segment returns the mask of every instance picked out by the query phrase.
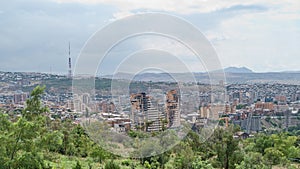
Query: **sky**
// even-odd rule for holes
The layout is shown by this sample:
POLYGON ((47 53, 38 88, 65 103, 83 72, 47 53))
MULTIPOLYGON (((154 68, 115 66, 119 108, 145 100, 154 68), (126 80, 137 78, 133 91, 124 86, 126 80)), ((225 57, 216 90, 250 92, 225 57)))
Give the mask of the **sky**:
MULTIPOLYGON (((67 73, 68 67, 68 43, 71 42, 71 55, 74 65, 82 49, 86 43, 98 30, 111 23, 128 16, 150 12, 157 12, 172 15, 183 19, 197 27, 211 43, 218 55, 222 67, 234 66, 239 67, 245 66, 256 72, 299 71, 300 59, 300 26, 300 1, 294 0, 251 0, 247 1, 233 0, 191 0, 187 1, 177 0, 134 0, 128 1, 118 0, 21 0, 0 1, 0 71, 13 71, 67 73)), ((111 55, 119 54, 121 50, 134 49, 136 44, 128 40, 126 44, 122 44, 113 51, 111 55)), ((146 37, 142 43, 155 49, 155 44, 160 45, 166 43, 164 39, 155 39, 158 43, 152 43, 146 37)), ((108 70, 114 58, 112 55, 105 64, 108 70)), ((193 67, 193 71, 197 71, 197 66, 190 62, 193 67)), ((126 29, 126 25, 120 29, 126 29)))

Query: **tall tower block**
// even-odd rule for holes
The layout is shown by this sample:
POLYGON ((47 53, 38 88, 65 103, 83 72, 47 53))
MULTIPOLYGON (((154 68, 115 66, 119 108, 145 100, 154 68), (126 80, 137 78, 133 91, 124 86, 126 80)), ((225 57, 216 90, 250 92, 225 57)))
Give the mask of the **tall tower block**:
POLYGON ((179 127, 180 125, 180 118, 179 101, 179 96, 177 92, 177 90, 171 90, 166 93, 166 107, 167 123, 167 127, 179 127))
POLYGON ((70 41, 69 43, 69 52, 68 65, 68 78, 72 78, 72 72, 71 61, 71 57, 70 53, 71 55, 70 50, 70 41))

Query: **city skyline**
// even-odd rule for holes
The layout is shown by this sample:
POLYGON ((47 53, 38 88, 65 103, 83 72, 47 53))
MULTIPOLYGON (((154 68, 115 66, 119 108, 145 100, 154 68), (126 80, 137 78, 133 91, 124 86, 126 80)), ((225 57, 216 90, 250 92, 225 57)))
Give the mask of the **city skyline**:
MULTIPOLYGON (((135 1, 128 3, 116 0, 112 1, 100 0, 81 1, 75 0, 51 0, 40 2, 32 0, 25 2, 20 1, 8 2, 1 2, 0 13, 0 38, 0 57, 1 61, 0 66, 0 71, 68 73, 68 42, 72 42, 72 66, 76 63, 76 59, 85 43, 96 31, 115 20, 129 15, 147 12, 160 12, 177 16, 193 24, 205 35, 215 48, 223 67, 246 67, 256 72, 299 71, 299 56, 300 52, 297 47, 300 37, 300 11, 299 2, 291 1, 280 2, 258 1, 254 0, 249 2, 231 1, 195 1, 191 2, 167 1, 153 1, 146 3, 135 1)), ((132 48, 136 44, 132 42, 119 47, 119 49, 132 48)), ((146 40, 144 44, 153 48, 153 44, 146 40)), ((120 55, 119 51, 115 50, 111 55, 120 55)))

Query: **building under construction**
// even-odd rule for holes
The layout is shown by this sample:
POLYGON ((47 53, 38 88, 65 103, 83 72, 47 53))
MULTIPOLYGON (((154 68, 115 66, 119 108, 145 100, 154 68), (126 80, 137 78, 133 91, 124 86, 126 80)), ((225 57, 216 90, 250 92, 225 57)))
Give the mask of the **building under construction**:
POLYGON ((176 127, 180 126, 180 120, 179 103, 179 97, 177 91, 178 90, 171 90, 167 92, 166 97, 166 110, 167 122, 167 126, 168 128, 172 127, 176 127))
POLYGON ((135 94, 131 94, 130 100, 131 104, 131 120, 132 128, 137 130, 150 131, 158 131, 162 129, 162 125, 163 114, 153 107, 150 97, 145 94, 147 93, 139 93, 135 94))

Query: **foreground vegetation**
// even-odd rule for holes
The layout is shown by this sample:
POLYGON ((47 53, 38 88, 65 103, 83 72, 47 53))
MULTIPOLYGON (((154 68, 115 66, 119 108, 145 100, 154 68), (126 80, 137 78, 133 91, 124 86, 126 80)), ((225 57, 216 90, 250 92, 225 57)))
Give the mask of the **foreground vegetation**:
POLYGON ((210 139, 203 143, 201 143, 198 135, 192 132, 187 135, 186 138, 171 150, 163 154, 151 157, 138 159, 128 158, 123 158, 112 154, 104 150, 92 141, 80 125, 73 124, 70 120, 61 121, 60 119, 51 120, 45 115, 49 108, 42 106, 40 99, 44 91, 43 87, 38 86, 32 92, 30 97, 26 103, 26 107, 22 112, 20 117, 15 114, 0 113, 0 169, 21 169, 57 168, 55 169, 64 168, 76 169, 83 168, 103 168, 107 169, 130 168, 146 168, 151 169, 160 168, 171 169, 175 168, 182 169, 210 169, 214 168, 237 169, 259 168, 264 169, 268 169, 275 166, 281 168, 300 168, 300 139, 299 132, 287 133, 280 133, 268 135, 262 133, 255 135, 255 137, 244 140, 234 138, 233 134, 241 129, 232 125, 226 129, 220 128, 216 129, 210 139))

